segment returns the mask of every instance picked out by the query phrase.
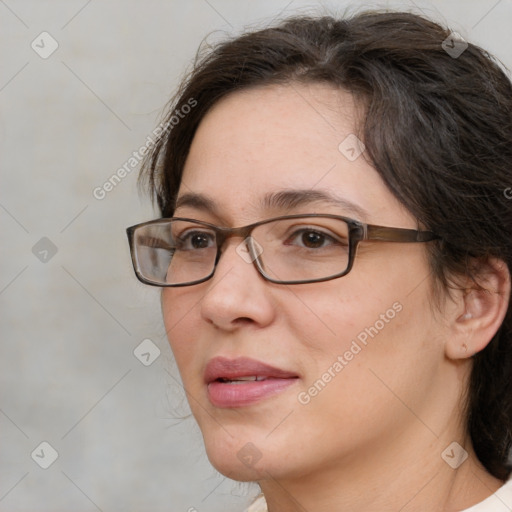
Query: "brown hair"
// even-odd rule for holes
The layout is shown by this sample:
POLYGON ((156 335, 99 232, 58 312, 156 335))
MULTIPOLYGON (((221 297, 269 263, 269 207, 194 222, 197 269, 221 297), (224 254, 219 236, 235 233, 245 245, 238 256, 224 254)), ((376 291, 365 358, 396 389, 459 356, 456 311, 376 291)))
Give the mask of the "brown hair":
MULTIPOLYGON (((366 109, 361 131, 370 161, 395 196, 415 217, 421 225, 441 236, 441 241, 430 244, 429 255, 435 283, 447 290, 454 284, 450 277, 471 275, 471 263, 493 257, 500 258, 512 269, 512 199, 505 197, 512 184, 512 85, 498 65, 484 50, 470 43, 460 56, 448 53, 442 43, 450 34, 449 30, 420 16, 402 12, 365 12, 346 19, 300 17, 287 19, 274 27, 252 32, 219 44, 197 58, 193 71, 182 84, 168 110, 167 122, 192 99, 198 103, 158 143, 143 165, 141 177, 155 199, 164 218, 172 216, 183 169, 195 131, 208 110, 224 96, 242 89, 289 82, 327 82, 352 93, 366 109)), ((477 456, 490 473, 504 481, 511 472, 507 460, 512 443, 512 315, 510 304, 506 319, 486 348, 475 355, 466 402, 467 427, 477 456)))

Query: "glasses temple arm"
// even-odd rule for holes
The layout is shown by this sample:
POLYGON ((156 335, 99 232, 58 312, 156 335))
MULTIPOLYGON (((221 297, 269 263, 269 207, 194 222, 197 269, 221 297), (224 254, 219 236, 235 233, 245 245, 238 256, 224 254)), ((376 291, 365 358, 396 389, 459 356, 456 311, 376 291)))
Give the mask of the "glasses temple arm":
POLYGON ((423 231, 401 228, 396 228, 370 225, 366 225, 364 240, 398 242, 426 242, 441 238, 439 236, 430 231, 423 231))

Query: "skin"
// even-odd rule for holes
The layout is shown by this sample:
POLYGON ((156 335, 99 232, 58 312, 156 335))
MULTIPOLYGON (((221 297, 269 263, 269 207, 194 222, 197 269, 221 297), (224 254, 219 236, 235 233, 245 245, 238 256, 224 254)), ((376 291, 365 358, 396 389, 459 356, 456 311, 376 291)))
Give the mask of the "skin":
MULTIPOLYGON (((163 290, 162 303, 165 325, 194 416, 201 428, 209 460, 220 472, 236 480, 258 481, 272 512, 349 510, 355 512, 462 510, 488 497, 503 483, 487 473, 476 458, 464 427, 461 397, 471 370, 471 355, 485 347, 503 320, 510 291, 509 271, 497 260, 486 266, 487 286, 493 293, 455 291, 452 297, 440 297, 441 308, 435 309, 425 244, 360 243, 353 270, 342 278, 321 283, 286 286, 267 282, 235 252, 242 239, 228 239, 213 279, 199 285, 163 290), (246 356, 299 374, 295 384, 283 392, 249 406, 233 409, 216 408, 209 402, 203 376, 206 363, 215 356, 233 357, 246 356), (398 301, 403 309, 305 406, 297 399, 349 349, 352 341, 398 301), (455 471, 440 455, 455 440, 468 451, 468 459, 455 471), (250 441, 261 457, 255 464, 245 465, 236 454, 250 441)), ((237 92, 218 102, 202 121, 191 146, 178 196, 191 192, 205 196, 214 202, 214 210, 185 204, 174 213, 226 226, 241 226, 267 218, 294 213, 333 213, 380 225, 418 229, 415 219, 398 203, 364 155, 351 162, 337 149, 341 141, 355 131, 360 110, 350 95, 325 84, 291 84, 237 92), (311 189, 332 192, 366 210, 366 215, 321 201, 292 208, 264 208, 259 202, 266 193, 298 189, 311 189)))

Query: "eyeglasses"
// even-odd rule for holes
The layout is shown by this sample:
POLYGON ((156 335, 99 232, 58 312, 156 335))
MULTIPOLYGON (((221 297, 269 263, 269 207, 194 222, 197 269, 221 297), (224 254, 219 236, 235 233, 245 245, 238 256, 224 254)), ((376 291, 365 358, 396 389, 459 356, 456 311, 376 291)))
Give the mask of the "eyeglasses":
POLYGON ((236 247, 237 254, 248 263, 254 264, 259 273, 268 281, 281 284, 301 284, 325 281, 345 276, 352 268, 358 243, 362 241, 377 241, 404 243, 427 242, 440 238, 432 232, 371 225, 341 216, 325 214, 302 214, 283 216, 265 220, 237 228, 220 227, 206 222, 187 218, 166 218, 147 222, 127 228, 132 260, 137 278, 143 283, 163 287, 175 287, 195 285, 208 280, 213 276, 226 240, 238 236, 244 240, 236 247))

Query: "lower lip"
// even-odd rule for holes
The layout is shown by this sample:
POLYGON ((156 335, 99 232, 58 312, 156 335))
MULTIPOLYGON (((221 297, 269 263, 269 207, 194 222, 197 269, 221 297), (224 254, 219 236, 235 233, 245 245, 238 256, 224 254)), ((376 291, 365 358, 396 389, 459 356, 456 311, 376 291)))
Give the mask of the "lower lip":
POLYGON ((214 406, 222 408, 233 408, 247 406, 281 392, 288 388, 296 382, 297 378, 279 379, 268 379, 260 381, 245 381, 234 384, 225 382, 214 381, 208 384, 208 396, 210 401, 214 406))

